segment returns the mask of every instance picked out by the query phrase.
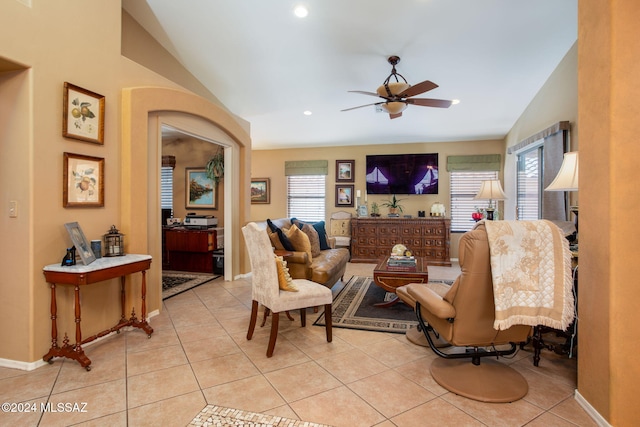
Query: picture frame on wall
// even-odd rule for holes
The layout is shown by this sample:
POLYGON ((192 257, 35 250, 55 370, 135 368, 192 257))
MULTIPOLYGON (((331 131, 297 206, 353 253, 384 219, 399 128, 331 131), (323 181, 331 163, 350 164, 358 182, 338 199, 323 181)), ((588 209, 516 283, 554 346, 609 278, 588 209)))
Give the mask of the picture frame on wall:
POLYGON ((335 207, 354 207, 354 185, 336 185, 335 198, 335 207))
POLYGON ((65 82, 63 96, 63 136, 69 138, 100 144, 104 144, 105 97, 67 82, 65 82))
POLYGON ((270 204, 270 178, 252 178, 250 188, 251 200, 251 204, 270 204))
POLYGON ((104 207, 104 158, 88 156, 79 154, 65 152, 63 155, 63 207, 104 207))
POLYGON ((207 172, 205 168, 185 168, 185 194, 186 198, 185 207, 188 209, 217 209, 217 186, 212 178, 207 176, 207 172))
POLYGON ((87 265, 91 263, 96 260, 95 254, 93 252, 88 241, 85 236, 78 222, 73 222, 69 223, 65 223, 65 227, 70 237, 72 242, 84 265, 87 265))
POLYGON ((355 176, 355 160, 336 160, 336 182, 354 182, 355 176))

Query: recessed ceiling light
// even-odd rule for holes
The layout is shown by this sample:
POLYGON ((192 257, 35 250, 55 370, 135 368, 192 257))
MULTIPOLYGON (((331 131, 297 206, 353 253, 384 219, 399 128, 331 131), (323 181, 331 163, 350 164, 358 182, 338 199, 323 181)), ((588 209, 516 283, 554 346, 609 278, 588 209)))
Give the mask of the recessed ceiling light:
POLYGON ((297 17, 302 18, 306 17, 308 14, 308 10, 305 6, 301 5, 299 5, 294 8, 294 13, 297 17))
POLYGON ((307 116, 313 115, 312 114, 312 112, 308 110, 307 110, 302 113, 307 116))
POLYGON ((459 99, 455 99, 453 100, 452 101, 452 105, 455 105, 460 103, 460 100, 459 99))

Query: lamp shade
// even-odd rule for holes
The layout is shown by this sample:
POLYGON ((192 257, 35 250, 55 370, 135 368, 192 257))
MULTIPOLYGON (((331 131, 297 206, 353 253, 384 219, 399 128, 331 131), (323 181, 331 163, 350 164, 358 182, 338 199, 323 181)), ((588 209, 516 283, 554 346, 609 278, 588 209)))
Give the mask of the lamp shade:
POLYGON ((501 184, 499 180, 488 180, 483 182, 480 190, 473 200, 503 200, 507 198, 502 188, 501 184))
POLYGON ((545 188, 545 191, 574 191, 578 190, 578 173, 579 167, 578 156, 578 152, 568 152, 564 154, 563 161, 559 171, 555 178, 548 187, 545 188))

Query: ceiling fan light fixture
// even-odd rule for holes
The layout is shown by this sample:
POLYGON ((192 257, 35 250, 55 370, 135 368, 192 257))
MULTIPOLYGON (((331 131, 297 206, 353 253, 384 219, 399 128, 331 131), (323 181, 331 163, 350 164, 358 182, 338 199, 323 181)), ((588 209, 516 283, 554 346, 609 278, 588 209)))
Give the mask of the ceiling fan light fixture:
POLYGON ((407 104, 403 102, 387 102, 380 104, 380 106, 384 112, 391 114, 398 114, 405 110, 407 108, 407 104))
POLYGON ((403 92, 411 86, 405 82, 390 82, 382 85, 378 87, 376 91, 379 96, 383 97, 396 96, 403 92))

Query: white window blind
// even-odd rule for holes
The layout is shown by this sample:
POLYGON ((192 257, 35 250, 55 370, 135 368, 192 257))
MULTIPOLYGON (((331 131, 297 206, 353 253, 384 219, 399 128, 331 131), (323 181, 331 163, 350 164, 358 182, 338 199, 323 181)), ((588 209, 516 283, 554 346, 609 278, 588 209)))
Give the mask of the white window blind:
POLYGON ((522 153, 518 155, 517 190, 517 219, 522 220, 536 220, 541 218, 542 204, 542 200, 540 196, 542 192, 542 176, 543 152, 544 148, 541 146, 522 153))
POLYGON ((297 218, 308 221, 323 221, 325 218, 325 175, 291 175, 287 177, 287 213, 289 218, 297 218))
POLYGON ((471 230, 475 222, 472 218, 472 213, 476 211, 476 208, 486 208, 488 201, 474 200, 474 198, 481 188, 482 181, 498 179, 498 171, 451 171, 450 176, 451 216, 451 231, 463 232, 471 230))
MULTIPOLYGON (((173 209, 173 167, 166 167, 162 166, 161 169, 161 209, 173 209)), ((173 210, 172 215, 173 217, 173 210)))

